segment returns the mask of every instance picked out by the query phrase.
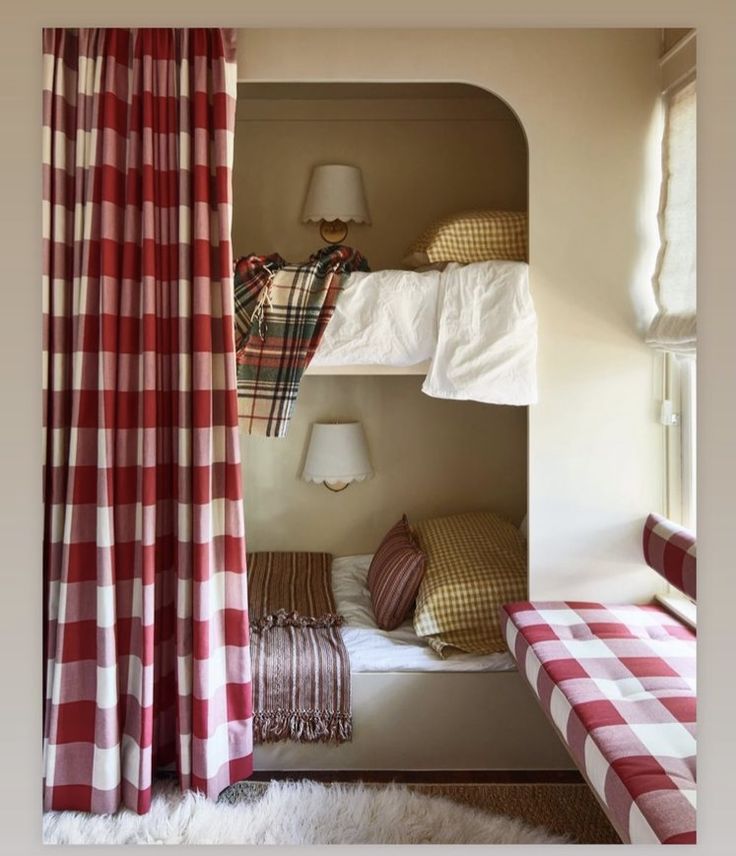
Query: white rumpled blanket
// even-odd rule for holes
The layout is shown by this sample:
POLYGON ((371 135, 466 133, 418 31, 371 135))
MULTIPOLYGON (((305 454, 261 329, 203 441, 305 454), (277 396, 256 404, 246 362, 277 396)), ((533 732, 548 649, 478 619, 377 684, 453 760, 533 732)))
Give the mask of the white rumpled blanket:
POLYGON ((537 320, 528 285, 528 266, 525 262, 503 261, 489 261, 463 265, 451 264, 441 274, 438 310, 438 335, 435 349, 422 391, 431 397, 470 400, 494 404, 523 405, 535 403, 537 399, 536 363, 537 341, 537 320))
POLYGON ((443 272, 386 270, 370 273, 354 272, 347 276, 333 314, 311 364, 315 366, 379 365, 405 367, 431 360, 422 391, 433 397, 472 400, 493 404, 526 405, 537 400, 536 369, 537 321, 528 286, 528 266, 525 262, 489 261, 463 265, 452 263, 443 272))
POLYGON ((382 270, 370 273, 354 272, 346 276, 333 315, 311 362, 315 366, 382 365, 402 367, 411 366, 429 360, 434 351, 437 334, 437 310, 440 275, 438 271, 418 272, 395 270, 382 270))

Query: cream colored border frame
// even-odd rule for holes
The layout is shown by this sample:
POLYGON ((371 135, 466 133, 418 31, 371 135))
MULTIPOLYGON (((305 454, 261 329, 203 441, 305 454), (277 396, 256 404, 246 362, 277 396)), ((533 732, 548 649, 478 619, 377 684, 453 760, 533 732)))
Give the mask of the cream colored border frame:
MULTIPOLYGON (((0 38, 2 133, 2 198, 3 298, 0 324, 3 454, 0 529, 3 552, 0 615, 2 670, 0 809, 4 853, 40 853, 40 658, 41 541, 40 248, 40 28, 45 25, 223 25, 245 27, 588 27, 697 27, 698 33, 699 127, 699 464, 698 468, 700 592, 701 731, 699 751, 701 793, 698 854, 732 853, 733 844, 736 683, 733 679, 733 636, 736 575, 733 571, 736 395, 736 338, 731 334, 736 313, 736 63, 734 45, 736 6, 731 0, 507 0, 416 0, 376 0, 360 5, 352 0, 272 0, 256 3, 245 0, 180 0, 152 5, 149 0, 130 0, 126 4, 73 1, 30 0, 3 5, 0 38)), ((68 849, 68 853, 110 852, 92 847, 68 849)), ((514 853, 514 848, 494 848, 493 854, 514 853)), ((544 853, 565 852, 571 848, 544 848, 544 853)), ((186 848, 187 854, 210 852, 204 848, 186 848)), ((639 848, 637 854, 659 852, 653 848, 639 848)))

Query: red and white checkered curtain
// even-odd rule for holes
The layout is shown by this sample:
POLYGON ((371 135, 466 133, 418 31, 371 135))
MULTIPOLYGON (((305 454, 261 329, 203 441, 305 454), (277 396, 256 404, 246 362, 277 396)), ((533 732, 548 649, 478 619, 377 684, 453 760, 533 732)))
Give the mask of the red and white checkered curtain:
POLYGON ((150 807, 152 774, 159 768, 175 768, 181 785, 214 797, 228 784, 251 774, 252 722, 244 532, 237 417, 231 242, 231 178, 236 91, 235 32, 217 29, 49 29, 44 31, 43 160, 45 465, 44 478, 45 521, 46 697, 44 745, 45 808, 111 812, 123 805, 142 813, 150 807))

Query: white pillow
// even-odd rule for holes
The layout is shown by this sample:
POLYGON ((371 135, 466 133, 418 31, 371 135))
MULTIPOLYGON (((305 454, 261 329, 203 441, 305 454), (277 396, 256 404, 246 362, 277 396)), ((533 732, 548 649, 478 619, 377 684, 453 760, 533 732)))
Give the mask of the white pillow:
POLYGON ((377 629, 372 607, 371 598, 367 585, 368 570, 374 554, 362 554, 351 556, 333 558, 331 580, 336 604, 337 612, 344 616, 346 624, 355 627, 377 629))

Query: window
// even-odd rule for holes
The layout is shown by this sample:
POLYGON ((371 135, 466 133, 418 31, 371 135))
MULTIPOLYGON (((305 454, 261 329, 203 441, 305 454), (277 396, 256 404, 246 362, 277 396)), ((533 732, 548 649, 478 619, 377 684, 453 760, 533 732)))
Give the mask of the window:
POLYGON ((664 353, 662 422, 664 426, 666 467, 665 490, 665 514, 689 528, 696 529, 696 379, 695 364, 696 342, 696 83, 692 77, 665 94, 666 118, 663 142, 663 183, 659 216, 661 245, 654 280, 658 311, 650 326, 646 341, 664 353))
POLYGON ((680 365, 681 433, 681 522, 688 528, 696 530, 696 369, 695 358, 681 357, 676 359, 680 365))
POLYGON ((664 430, 666 476, 665 481, 665 515, 691 530, 696 530, 696 366, 695 356, 668 354, 664 356, 665 363, 663 384, 664 388, 662 415, 664 430))

